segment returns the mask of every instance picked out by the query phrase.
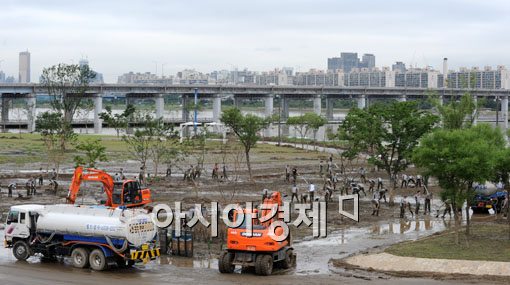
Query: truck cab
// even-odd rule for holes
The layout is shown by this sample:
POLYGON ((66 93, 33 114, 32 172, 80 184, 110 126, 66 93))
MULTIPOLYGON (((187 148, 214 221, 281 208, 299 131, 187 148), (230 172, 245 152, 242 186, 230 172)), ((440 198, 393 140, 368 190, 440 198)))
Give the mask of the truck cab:
POLYGON ((30 237, 31 224, 32 220, 36 216, 30 215, 31 211, 35 211, 44 208, 40 205, 19 205, 17 206, 12 206, 8 214, 5 227, 5 234, 4 247, 12 247, 14 243, 18 240, 24 240, 30 237))

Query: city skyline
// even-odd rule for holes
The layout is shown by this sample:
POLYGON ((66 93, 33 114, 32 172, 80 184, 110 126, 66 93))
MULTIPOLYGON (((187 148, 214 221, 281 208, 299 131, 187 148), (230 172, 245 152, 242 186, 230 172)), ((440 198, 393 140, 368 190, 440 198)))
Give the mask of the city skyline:
POLYGON ((503 1, 431 1, 419 4, 405 5, 405 1, 388 1, 384 3, 341 1, 285 2, 258 1, 249 6, 230 1, 216 1, 214 5, 203 1, 194 1, 186 4, 172 1, 153 1, 143 5, 136 2, 123 1, 123 6, 95 1, 79 4, 62 1, 50 1, 42 5, 35 1, 5 1, 1 13, 5 28, 0 31, 0 69, 8 76, 18 74, 18 53, 28 49, 31 53, 32 81, 40 75, 42 68, 59 63, 78 63, 81 58, 88 58, 93 68, 104 75, 105 82, 116 82, 118 76, 130 71, 143 72, 174 74, 185 69, 194 69, 204 72, 225 69, 271 70, 278 66, 291 66, 296 71, 305 71, 312 68, 327 69, 327 58, 338 56, 342 52, 372 53, 377 57, 376 66, 390 66, 400 60, 408 66, 432 66, 440 71, 443 57, 449 57, 452 70, 460 67, 510 65, 510 56, 506 52, 508 40, 501 36, 510 22, 504 15, 510 10, 510 5, 503 1))

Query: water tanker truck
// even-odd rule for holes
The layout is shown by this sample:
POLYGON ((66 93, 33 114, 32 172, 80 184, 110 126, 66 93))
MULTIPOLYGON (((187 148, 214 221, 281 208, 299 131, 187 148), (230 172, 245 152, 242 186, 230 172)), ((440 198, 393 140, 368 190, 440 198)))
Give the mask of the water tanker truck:
POLYGON ((120 267, 130 266, 138 262, 146 262, 157 257, 160 253, 155 241, 157 229, 150 216, 145 210, 137 208, 124 209, 100 206, 54 205, 37 205, 33 204, 12 206, 8 215, 5 228, 5 247, 12 248, 13 254, 18 260, 25 260, 34 255, 39 254, 48 259, 70 256, 74 267, 81 268, 89 268, 99 271, 107 269, 110 265, 116 265, 120 267))

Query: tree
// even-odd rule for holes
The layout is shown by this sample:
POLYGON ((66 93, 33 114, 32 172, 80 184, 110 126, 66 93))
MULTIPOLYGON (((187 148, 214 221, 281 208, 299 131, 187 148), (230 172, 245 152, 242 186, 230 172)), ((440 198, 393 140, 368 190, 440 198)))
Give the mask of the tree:
POLYGON ((113 114, 111 106, 106 106, 105 111, 99 114, 100 118, 108 124, 108 126, 114 128, 116 131, 117 137, 120 137, 120 131, 127 129, 129 124, 129 120, 132 118, 136 111, 134 105, 128 104, 123 112, 119 114, 113 114))
POLYGON ((48 68, 44 68, 41 77, 41 84, 47 91, 51 99, 50 103, 53 111, 61 115, 60 134, 60 141, 61 149, 65 151, 68 138, 73 138, 72 120, 74 115, 86 93, 90 80, 95 77, 95 73, 86 65, 81 66, 77 65, 59 64, 48 68))
POLYGON ((309 131, 312 130, 314 134, 314 142, 316 139, 316 134, 319 128, 323 126, 327 123, 326 119, 314 113, 306 113, 302 115, 298 116, 289 117, 287 120, 287 124, 293 126, 300 135, 302 143, 302 148, 304 148, 304 141, 309 131))
POLYGON ((243 145, 246 158, 246 162, 248 169, 250 180, 252 180, 252 172, 250 162, 250 158, 249 154, 251 149, 255 146, 260 137, 258 136, 258 132, 267 127, 269 123, 268 119, 262 118, 256 116, 251 114, 243 115, 240 110, 236 108, 232 108, 224 111, 223 112, 220 119, 225 126, 229 127, 243 145))
POLYGON ((438 112, 440 117, 443 128, 451 130, 454 129, 467 128, 471 127, 478 116, 477 110, 479 104, 483 104, 483 102, 474 102, 472 95, 467 91, 458 101, 452 96, 451 100, 446 104, 441 104, 437 99, 437 95, 434 94, 432 97, 432 101, 438 112))
POLYGON ((59 113, 45 112, 38 115, 36 121, 36 131, 40 133, 48 154, 49 161, 53 163, 58 173, 60 164, 63 160, 65 155, 65 149, 62 145, 62 142, 74 141, 76 138, 76 134, 69 132, 67 128, 63 126, 62 115, 59 113))
MULTIPOLYGON (((495 176, 493 180, 497 181, 501 180, 504 184, 504 186, 507 192, 507 198, 510 202, 510 184, 509 186, 510 180, 510 148, 507 147, 499 151, 496 157, 496 161, 495 170, 496 168, 495 176)), ((510 239, 510 205, 507 205, 506 212, 507 217, 509 229, 509 241, 510 239)))
MULTIPOLYGON (((437 121, 437 117, 428 112, 419 109, 415 102, 391 102, 393 103, 371 105, 368 109, 352 109, 348 114, 344 122, 339 128, 339 135, 341 139, 349 141, 350 145, 350 153, 346 154, 348 157, 361 152, 367 152, 371 154, 369 162, 386 171, 391 181, 402 171, 406 169, 410 163, 410 157, 420 138, 431 130, 437 121)), ((393 204, 394 183, 390 183, 393 185, 390 189, 390 203, 393 204)))
POLYGON ((470 203, 474 195, 472 191, 474 182, 478 182, 482 183, 494 177, 495 168, 498 155, 500 151, 505 146, 505 141, 499 129, 494 129, 487 125, 483 124, 466 129, 450 130, 437 130, 422 139, 420 145, 415 150, 413 156, 413 160, 416 165, 425 169, 427 175, 431 175, 437 178, 442 191, 443 198, 451 200, 457 224, 461 221, 457 211, 466 200, 467 202, 466 213, 468 218, 466 231, 469 235, 469 213, 470 203))
POLYGON ((147 161, 152 157, 155 169, 156 177, 158 173, 158 168, 161 161, 168 149, 169 145, 175 142, 176 134, 171 125, 167 125, 164 123, 162 118, 154 118, 150 115, 146 115, 141 118, 139 122, 143 127, 135 130, 134 135, 125 135, 121 138, 128 144, 128 150, 141 164, 142 168, 146 169, 147 161))
POLYGON ((75 165, 84 165, 89 168, 96 168, 96 163, 100 161, 105 162, 109 160, 106 154, 106 147, 102 145, 101 140, 97 139, 95 140, 87 140, 80 142, 76 145, 76 150, 83 152, 83 155, 78 155, 74 157, 75 165))
POLYGON ((51 97, 51 105, 53 110, 62 114, 65 122, 70 124, 77 109, 80 105, 82 98, 85 97, 89 82, 96 76, 95 72, 89 69, 88 65, 81 65, 72 64, 70 65, 61 63, 44 69, 41 78, 41 83, 47 91, 49 96, 51 97))

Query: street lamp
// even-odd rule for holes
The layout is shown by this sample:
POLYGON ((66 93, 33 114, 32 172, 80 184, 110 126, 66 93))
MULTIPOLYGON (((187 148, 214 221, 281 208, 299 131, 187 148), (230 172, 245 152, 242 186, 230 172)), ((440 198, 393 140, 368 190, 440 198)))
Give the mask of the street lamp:
POLYGON ((499 115, 500 101, 499 96, 496 96, 495 100, 496 102, 496 126, 499 126, 499 115))
POLYGON ((281 144, 281 108, 282 102, 280 94, 275 96, 278 98, 278 141, 277 145, 280 146, 281 144))

